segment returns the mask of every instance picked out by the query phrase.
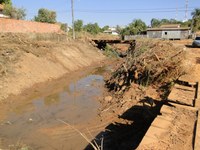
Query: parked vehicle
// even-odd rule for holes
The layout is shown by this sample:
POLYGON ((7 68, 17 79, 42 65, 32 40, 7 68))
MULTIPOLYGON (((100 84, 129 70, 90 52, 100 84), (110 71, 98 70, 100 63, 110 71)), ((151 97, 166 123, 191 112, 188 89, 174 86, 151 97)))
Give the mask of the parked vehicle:
POLYGON ((193 47, 200 47, 200 36, 196 37, 192 44, 193 47))

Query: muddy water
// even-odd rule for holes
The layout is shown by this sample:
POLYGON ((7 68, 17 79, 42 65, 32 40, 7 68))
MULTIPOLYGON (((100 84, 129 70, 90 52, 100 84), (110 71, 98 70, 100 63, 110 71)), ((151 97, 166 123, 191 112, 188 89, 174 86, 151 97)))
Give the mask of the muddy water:
POLYGON ((81 137, 77 135, 69 138, 68 133, 73 131, 68 127, 59 121, 57 120, 62 120, 69 124, 73 126, 87 126, 87 123, 91 122, 97 115, 100 105, 97 99, 101 96, 104 83, 102 75, 88 75, 76 81, 74 81, 68 84, 64 84, 60 91, 55 93, 51 93, 47 96, 38 98, 31 100, 27 103, 22 104, 15 106, 7 115, 5 120, 1 120, 0 131, 0 147, 6 148, 10 145, 18 143, 27 145, 34 149, 79 149, 84 147, 86 141, 81 137))

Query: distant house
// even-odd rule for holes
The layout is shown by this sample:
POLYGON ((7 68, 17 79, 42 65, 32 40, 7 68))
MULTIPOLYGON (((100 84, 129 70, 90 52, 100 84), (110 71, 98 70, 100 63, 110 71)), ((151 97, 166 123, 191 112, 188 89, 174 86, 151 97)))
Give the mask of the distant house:
POLYGON ((117 28, 111 27, 109 29, 104 31, 104 33, 114 35, 119 35, 119 34, 116 29, 117 28))
POLYGON ((0 5, 0 18, 8 18, 8 16, 5 16, 3 13, 4 7, 1 3, 0 5))
POLYGON ((186 27, 187 28, 183 28, 179 25, 181 24, 171 24, 169 25, 163 25, 158 28, 148 28, 147 31, 147 38, 151 38, 168 39, 188 39, 191 33, 191 32, 190 28, 186 27))

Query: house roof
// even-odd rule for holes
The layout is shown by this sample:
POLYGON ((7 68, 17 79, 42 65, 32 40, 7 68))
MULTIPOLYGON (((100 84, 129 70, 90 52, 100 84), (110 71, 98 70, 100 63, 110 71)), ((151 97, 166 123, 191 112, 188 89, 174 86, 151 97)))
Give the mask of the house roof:
POLYGON ((1 3, 0 5, 0 10, 3 10, 4 8, 4 7, 1 3))
POLYGON ((180 28, 180 24, 164 24, 166 25, 161 25, 160 28, 180 28))
POLYGON ((147 31, 179 31, 182 30, 180 31, 185 30, 190 30, 190 28, 188 27, 183 28, 179 27, 181 28, 147 28, 147 31))

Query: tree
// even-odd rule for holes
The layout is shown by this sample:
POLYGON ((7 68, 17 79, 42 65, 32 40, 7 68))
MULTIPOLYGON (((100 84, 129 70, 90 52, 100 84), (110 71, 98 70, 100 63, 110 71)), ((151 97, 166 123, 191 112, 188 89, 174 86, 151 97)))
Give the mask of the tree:
POLYGON ((122 29, 122 26, 121 28, 118 24, 116 27, 116 31, 119 33, 121 33, 122 29))
POLYGON ((171 22, 167 19, 161 19, 161 24, 169 24, 171 22))
POLYGON ((190 14, 194 17, 192 18, 200 18, 200 9, 198 8, 197 8, 190 14))
POLYGON ((196 8, 191 14, 193 17, 192 16, 193 21, 192 25, 193 27, 193 31, 197 31, 200 30, 200 9, 196 8))
POLYGON ((95 24, 90 23, 86 25, 85 24, 84 29, 85 31, 90 33, 94 35, 99 33, 101 30, 98 24, 99 23, 93 23, 95 24))
POLYGON ((0 0, 0 4, 7 4, 12 5, 12 1, 10 0, 0 0))
POLYGON ((102 32, 108 30, 109 28, 109 26, 107 25, 102 28, 102 32))
POLYGON ((67 23, 65 24, 66 23, 61 23, 61 26, 60 27, 62 31, 67 32, 68 32, 68 24, 67 23))
POLYGON ((75 31, 79 32, 82 31, 83 27, 83 21, 81 20, 76 20, 74 23, 74 25, 75 31))
POLYGON ((159 27, 161 23, 161 21, 155 18, 151 19, 151 26, 152 28, 159 27))
POLYGON ((192 23, 192 19, 187 20, 189 21, 181 22, 181 27, 191 27, 192 23))
POLYGON ((136 19, 132 21, 129 25, 122 29, 123 28, 118 27, 118 30, 121 32, 119 32, 122 38, 123 39, 125 35, 134 35, 139 34, 146 30, 147 26, 146 26, 145 22, 144 22, 140 19, 136 19))
POLYGON ((54 23, 56 23, 56 13, 57 12, 46 9, 42 8, 38 10, 38 15, 34 17, 34 20, 38 22, 54 23))
POLYGON ((13 7, 13 6, 9 4, 5 4, 4 7, 3 14, 10 17, 11 18, 20 20, 24 20, 26 16, 26 10, 23 8, 19 8, 13 7))
POLYGON ((130 34, 134 35, 139 34, 143 31, 145 31, 147 27, 145 23, 146 22, 144 22, 140 19, 136 19, 132 21, 133 22, 129 24, 130 34))
POLYGON ((121 30, 120 34, 122 37, 122 38, 126 35, 131 35, 130 29, 128 25, 127 27, 126 27, 122 29, 121 30))

